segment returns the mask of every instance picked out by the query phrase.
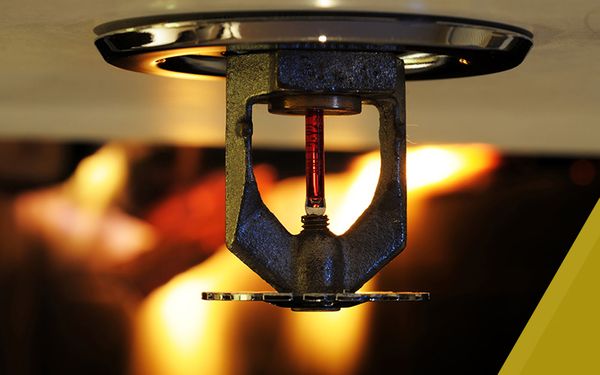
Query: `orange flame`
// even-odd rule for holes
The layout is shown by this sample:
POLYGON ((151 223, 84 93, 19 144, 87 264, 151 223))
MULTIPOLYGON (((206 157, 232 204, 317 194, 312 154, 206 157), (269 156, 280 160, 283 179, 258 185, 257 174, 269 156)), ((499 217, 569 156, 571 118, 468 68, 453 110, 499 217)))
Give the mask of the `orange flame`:
POLYGON ((156 240, 153 230, 147 223, 125 214, 116 207, 116 202, 126 183, 128 175, 128 157, 126 147, 116 144, 108 144, 95 153, 81 161, 72 177, 61 186, 26 193, 17 199, 15 205, 16 216, 20 226, 28 232, 39 236, 57 253, 69 259, 101 264, 110 264, 132 258, 136 255, 151 248, 156 240))
MULTIPOLYGON (((274 335, 274 322, 282 321, 285 344, 278 355, 285 359, 289 365, 308 373, 339 374, 351 373, 359 361, 364 348, 372 306, 364 305, 336 313, 294 313, 259 304, 199 302, 200 292, 206 290, 262 290, 267 285, 224 248, 205 263, 176 278, 150 296, 141 310, 138 330, 136 371, 141 374, 183 374, 200 373, 221 374, 244 373, 243 362, 244 354, 243 331, 265 328, 272 331, 261 334, 274 335), (253 324, 244 325, 239 322, 251 319, 253 324), (264 328, 259 323, 266 316, 264 328)), ((499 159, 497 153, 488 146, 478 145, 461 146, 431 146, 410 148, 407 157, 408 189, 412 195, 419 193, 423 194, 456 186, 494 167, 499 159)), ((378 153, 370 153, 357 159, 349 173, 327 176, 327 213, 331 220, 331 231, 340 234, 347 230, 370 203, 378 177, 380 166, 378 153)), ((304 178, 293 178, 281 182, 264 198, 267 205, 290 232, 299 232, 304 206, 304 178), (289 202, 299 202, 292 207, 289 202)), ((373 282, 364 289, 373 287, 373 282)))
POLYGON ((407 155, 407 187, 410 195, 422 191, 437 191, 454 189, 459 185, 473 180, 477 176, 496 167, 500 159, 499 154, 490 146, 478 144, 468 145, 425 146, 410 148, 407 155))

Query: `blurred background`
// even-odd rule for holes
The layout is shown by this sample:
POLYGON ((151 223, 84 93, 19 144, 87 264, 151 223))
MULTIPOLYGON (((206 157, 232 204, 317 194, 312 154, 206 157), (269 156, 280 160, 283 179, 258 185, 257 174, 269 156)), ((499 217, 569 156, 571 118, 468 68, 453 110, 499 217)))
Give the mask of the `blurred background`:
MULTIPOLYGON (((261 303, 206 302, 200 299, 202 291, 270 290, 268 286, 224 248, 224 153, 223 149, 151 144, 2 141, 0 145, 1 219, 0 282, 0 369, 7 374, 59 373, 64 374, 334 374, 466 372, 497 373, 600 194, 600 159, 591 157, 559 157, 510 154, 482 144, 448 144, 412 145, 408 150, 409 246, 362 290, 430 290, 433 299, 426 303, 386 303, 362 305, 336 313, 296 313, 261 303)), ((328 152, 327 199, 332 231, 342 234, 366 207, 372 197, 379 170, 378 152, 328 152)), ((259 188, 268 206, 291 232, 299 232, 304 200, 304 153, 294 150, 258 149, 254 151, 259 188)))

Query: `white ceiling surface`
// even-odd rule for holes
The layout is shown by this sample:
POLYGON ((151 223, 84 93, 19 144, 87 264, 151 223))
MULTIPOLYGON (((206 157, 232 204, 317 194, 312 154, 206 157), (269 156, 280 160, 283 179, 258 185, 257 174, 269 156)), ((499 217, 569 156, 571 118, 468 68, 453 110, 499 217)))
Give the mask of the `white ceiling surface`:
MULTIPOLYGON (((223 144, 224 104, 224 80, 200 82, 144 75, 114 68, 103 61, 93 44, 95 37, 92 30, 98 24, 117 19, 167 13, 240 10, 333 8, 355 10, 422 13, 470 17, 510 23, 531 30, 535 36, 533 49, 522 65, 510 71, 482 77, 407 83, 407 106, 410 141, 420 144, 435 142, 486 142, 514 152, 600 154, 600 3, 596 0, 459 0, 444 2, 433 0, 391 1, 272 1, 128 0, 21 0, 3 2, 0 18, 0 138, 42 138, 83 140, 116 139, 183 143, 214 146, 223 144)), ((375 124, 366 124, 377 120, 374 111, 367 111, 367 115, 331 119, 326 141, 328 148, 369 148, 378 145, 375 124)), ((302 128, 299 118, 292 123, 285 117, 268 115, 263 108, 255 114, 255 146, 302 146, 302 128)))

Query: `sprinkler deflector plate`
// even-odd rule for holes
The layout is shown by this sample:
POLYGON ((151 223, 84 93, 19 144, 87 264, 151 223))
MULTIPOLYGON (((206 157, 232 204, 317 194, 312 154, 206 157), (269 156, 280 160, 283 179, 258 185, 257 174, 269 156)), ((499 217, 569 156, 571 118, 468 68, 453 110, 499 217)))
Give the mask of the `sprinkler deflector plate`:
POLYGON ((471 19, 407 14, 307 11, 301 12, 240 12, 168 15, 121 20, 102 24, 94 29, 98 37, 95 43, 105 60, 109 63, 121 68, 140 72, 186 78, 197 78, 205 76, 225 76, 225 53, 251 53, 255 51, 291 49, 378 51, 395 52, 404 62, 407 80, 433 79, 482 75, 511 69, 521 63, 532 45, 532 34, 526 30, 509 25, 471 19))
POLYGON ((350 307, 367 302, 416 302, 429 301, 431 295, 427 292, 374 292, 352 293, 312 293, 296 294, 290 293, 268 292, 202 292, 202 299, 212 301, 259 301, 266 302, 281 307, 290 308, 295 311, 336 311, 346 307, 350 307))

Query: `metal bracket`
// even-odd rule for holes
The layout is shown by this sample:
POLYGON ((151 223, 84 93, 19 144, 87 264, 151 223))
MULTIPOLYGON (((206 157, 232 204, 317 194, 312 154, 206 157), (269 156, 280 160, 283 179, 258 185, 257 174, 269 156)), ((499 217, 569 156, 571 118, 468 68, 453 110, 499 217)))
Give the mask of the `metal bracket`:
POLYGON ((370 52, 281 50, 283 51, 227 55, 226 193, 226 242, 229 249, 253 270, 278 291, 297 294, 354 292, 358 289, 404 248, 406 241, 405 123, 404 63, 392 53, 370 52), (381 173, 372 203, 350 229, 341 236, 336 236, 323 225, 307 225, 306 220, 311 221, 310 215, 305 217, 304 231, 297 235, 290 234, 264 204, 259 194, 252 166, 252 106, 257 103, 268 103, 270 97, 298 94, 311 95, 331 94, 359 96, 363 103, 375 105, 380 114, 381 173))

